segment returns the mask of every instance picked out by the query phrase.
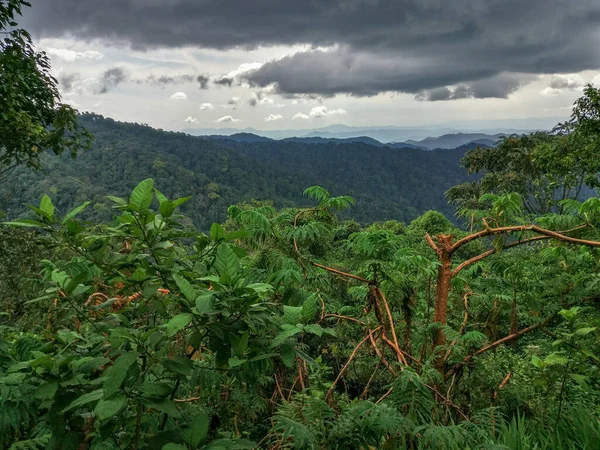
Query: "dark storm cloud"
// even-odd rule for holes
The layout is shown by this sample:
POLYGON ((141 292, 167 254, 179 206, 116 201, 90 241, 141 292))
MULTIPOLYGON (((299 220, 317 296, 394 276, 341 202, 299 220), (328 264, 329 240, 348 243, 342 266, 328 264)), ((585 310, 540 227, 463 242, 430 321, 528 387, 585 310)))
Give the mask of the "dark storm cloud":
POLYGON ((190 83, 195 81, 199 81, 202 85, 202 82, 200 82, 200 78, 207 78, 202 75, 196 76, 188 74, 166 75, 157 76, 151 73, 146 79, 146 83, 154 85, 160 85, 164 86, 172 84, 190 83))
POLYGON ((416 99, 422 101, 439 101, 463 99, 476 98, 500 98, 504 99, 517 90, 523 85, 532 80, 533 76, 523 75, 517 76, 509 74, 502 74, 487 79, 479 80, 473 82, 469 84, 460 84, 452 88, 448 87, 443 87, 426 90, 420 92, 415 95, 416 99))
POLYGON ((199 75, 196 77, 196 81, 200 84, 200 89, 208 89, 208 87, 209 77, 208 77, 204 75, 199 75))
MULTIPOLYGON (((101 7, 96 0, 35 0, 24 24, 42 36, 69 35, 85 39, 100 39, 116 43, 128 43, 135 48, 194 46, 221 49, 275 45, 308 44, 314 48, 337 46, 332 52, 310 50, 268 63, 247 77, 256 87, 277 84, 281 93, 331 95, 341 93, 362 96, 388 91, 415 93, 462 84, 471 86, 471 97, 498 97, 511 90, 504 86, 478 86, 473 83, 504 74, 571 73, 600 67, 600 3, 596 0, 402 0, 334 0, 326 2, 314 0, 301 2, 294 0, 203 0, 103 0, 101 7)), ((223 78, 215 82, 222 86, 231 86, 234 80, 223 78)))
POLYGON ((102 94, 106 93, 111 89, 126 81, 127 81, 127 76, 123 68, 119 67, 115 67, 107 70, 102 73, 100 79, 100 83, 96 93, 102 94))
POLYGON ((61 91, 67 93, 73 91, 76 83, 80 81, 81 78, 79 74, 75 73, 66 73, 58 76, 58 83, 61 91))

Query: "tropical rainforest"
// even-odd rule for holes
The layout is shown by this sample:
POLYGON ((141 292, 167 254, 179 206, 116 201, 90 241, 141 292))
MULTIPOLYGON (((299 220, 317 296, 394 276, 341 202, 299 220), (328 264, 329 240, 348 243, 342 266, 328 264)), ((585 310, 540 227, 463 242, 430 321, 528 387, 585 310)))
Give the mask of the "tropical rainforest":
POLYGON ((16 21, 27 1, 0 1, 0 189, 5 210, 0 232, 0 448, 7 449, 183 450, 202 449, 597 449, 600 436, 600 204, 598 192, 600 168, 600 90, 588 84, 568 120, 550 131, 503 138, 496 147, 428 152, 347 144, 331 146, 284 143, 219 143, 78 113, 61 101, 48 59, 16 21))

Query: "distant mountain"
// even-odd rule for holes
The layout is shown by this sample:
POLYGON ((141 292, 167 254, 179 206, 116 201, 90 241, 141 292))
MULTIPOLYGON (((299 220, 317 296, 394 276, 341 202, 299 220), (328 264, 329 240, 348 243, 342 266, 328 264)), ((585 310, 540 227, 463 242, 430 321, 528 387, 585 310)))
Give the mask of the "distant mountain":
POLYGON ((43 171, 17 170, 12 178, 0 184, 0 210, 5 210, 11 218, 27 213, 24 203, 37 203, 44 193, 50 194, 58 210, 64 212, 86 200, 92 200, 95 206, 86 210, 85 219, 108 220, 115 212, 105 195, 125 196, 136 183, 148 177, 154 178, 158 189, 170 198, 192 195, 192 199, 183 206, 183 212, 205 231, 213 221, 221 222, 225 219, 228 206, 241 201, 272 200, 276 206, 310 205, 310 201, 301 193, 310 185, 322 185, 334 195, 349 195, 355 197, 358 205, 344 216, 364 223, 390 219, 409 221, 427 210, 438 210, 451 217, 454 211, 447 203, 444 194, 447 189, 470 179, 460 162, 467 148, 426 151, 387 145, 367 137, 321 141, 317 138, 300 138, 296 140, 273 140, 250 133, 234 133, 230 136, 196 137, 174 132, 167 132, 136 124, 122 123, 96 115, 85 114, 80 117, 81 124, 96 136, 93 147, 73 160, 66 155, 56 158, 44 155, 43 171))
POLYGON ((455 133, 453 134, 447 134, 437 137, 429 137, 420 141, 408 140, 405 143, 430 149, 452 149, 470 143, 479 143, 490 146, 494 145, 498 141, 507 135, 502 133, 491 135, 480 133, 455 133))
MULTIPOLYGON (((196 136, 214 136, 218 135, 227 136, 246 133, 277 140, 294 137, 309 138, 338 139, 361 138, 365 137, 377 140, 382 143, 394 143, 405 142, 417 147, 436 148, 434 144, 422 144, 421 141, 454 134, 472 135, 458 142, 454 147, 472 141, 483 138, 489 139, 499 134, 517 134, 535 130, 508 128, 489 128, 477 130, 471 130, 467 128, 433 127, 410 127, 388 126, 356 127, 337 124, 315 129, 259 130, 252 128, 237 129, 233 128, 222 128, 186 129, 182 132, 196 136)), ((451 144, 439 148, 453 148, 451 144)))
POLYGON ((221 140, 239 142, 263 142, 272 141, 272 139, 251 133, 245 132, 240 132, 242 133, 237 133, 229 135, 213 135, 205 136, 205 138, 216 140, 221 140))

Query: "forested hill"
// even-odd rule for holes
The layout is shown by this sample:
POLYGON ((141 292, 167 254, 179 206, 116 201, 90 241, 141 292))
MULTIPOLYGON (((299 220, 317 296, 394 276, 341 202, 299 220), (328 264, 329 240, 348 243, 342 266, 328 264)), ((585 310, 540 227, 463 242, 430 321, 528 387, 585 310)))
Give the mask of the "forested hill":
POLYGON ((466 173, 459 163, 468 146, 452 150, 428 151, 371 146, 363 142, 310 144, 289 141, 239 142, 209 139, 153 129, 147 126, 119 122, 89 113, 80 117, 80 123, 96 136, 92 150, 80 153, 77 159, 48 157, 43 163, 44 171, 36 173, 26 170, 14 174, 0 185, 0 210, 6 210, 11 218, 24 213, 26 203, 37 203, 44 193, 49 193, 60 210, 65 211, 77 204, 90 199, 96 205, 89 218, 108 219, 113 213, 106 195, 125 195, 142 179, 152 177, 168 197, 193 195, 183 211, 205 230, 213 221, 223 221, 228 205, 254 199, 271 199, 277 206, 302 205, 306 202, 301 193, 308 186, 321 185, 336 195, 354 196, 358 205, 347 214, 362 223, 389 219, 408 221, 425 211, 435 208, 451 217, 452 211, 444 197, 445 190, 467 179, 466 173))

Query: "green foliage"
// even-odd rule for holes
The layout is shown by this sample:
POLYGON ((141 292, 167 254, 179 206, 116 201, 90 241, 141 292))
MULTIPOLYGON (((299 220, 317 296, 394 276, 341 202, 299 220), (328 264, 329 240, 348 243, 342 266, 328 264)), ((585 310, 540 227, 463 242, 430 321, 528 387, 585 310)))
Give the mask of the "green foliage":
POLYGON ((36 169, 40 168, 41 158, 44 151, 49 150, 58 155, 66 151, 74 158, 80 149, 88 147, 91 142, 91 135, 78 125, 76 113, 70 106, 61 104, 56 81, 50 73, 50 61, 46 54, 35 49, 30 36, 26 30, 18 28, 17 16, 22 14, 22 8, 31 5, 27 2, 22 0, 7 0, 0 3, 0 31, 4 36, 0 43, 0 179, 5 178, 16 166, 25 165, 36 169))

